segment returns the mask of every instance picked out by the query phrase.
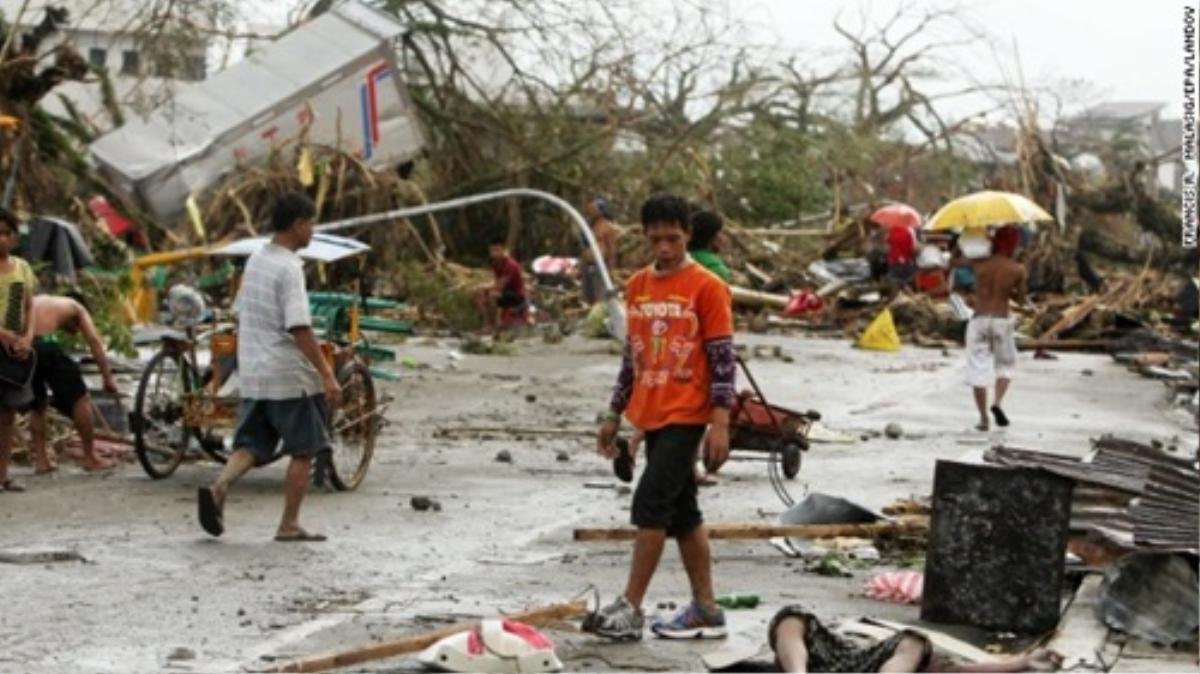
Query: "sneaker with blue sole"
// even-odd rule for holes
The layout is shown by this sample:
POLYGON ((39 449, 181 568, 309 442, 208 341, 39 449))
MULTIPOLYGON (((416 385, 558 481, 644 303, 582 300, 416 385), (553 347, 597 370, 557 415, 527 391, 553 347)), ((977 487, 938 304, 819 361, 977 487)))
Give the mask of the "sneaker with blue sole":
POLYGON ((681 609, 671 620, 656 620, 651 626, 651 630, 656 636, 666 639, 721 639, 727 636, 724 612, 718 608, 711 612, 693 602, 681 609))

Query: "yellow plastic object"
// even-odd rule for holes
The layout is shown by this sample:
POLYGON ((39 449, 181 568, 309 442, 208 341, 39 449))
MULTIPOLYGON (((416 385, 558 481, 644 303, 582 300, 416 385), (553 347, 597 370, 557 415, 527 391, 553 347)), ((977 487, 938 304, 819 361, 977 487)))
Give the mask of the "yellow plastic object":
POLYGON ((297 170, 298 178, 301 184, 306 187, 311 187, 314 182, 314 176, 315 172, 313 158, 310 148, 307 145, 302 148, 297 164, 297 170))
POLYGON ((901 342, 890 309, 885 308, 871 323, 864 332, 857 343, 860 348, 892 352, 897 351, 901 348, 901 342))
POLYGON ((925 229, 933 231, 948 230, 980 229, 1020 223, 1053 222, 1053 217, 1030 199, 1018 194, 998 191, 981 191, 953 200, 941 208, 925 225, 925 229))
POLYGON ((148 268, 157 266, 178 264, 188 260, 208 256, 210 247, 194 247, 179 250, 155 253, 134 259, 130 269, 133 286, 130 303, 137 322, 145 323, 153 321, 157 310, 157 293, 145 283, 145 273, 148 268))
POLYGON ((360 317, 359 305, 356 303, 350 306, 349 311, 349 323, 348 338, 351 345, 357 344, 361 340, 360 317))
POLYGON ((197 202, 194 195, 189 195, 185 202, 185 207, 195 234, 202 241, 207 241, 207 235, 202 216, 197 202))

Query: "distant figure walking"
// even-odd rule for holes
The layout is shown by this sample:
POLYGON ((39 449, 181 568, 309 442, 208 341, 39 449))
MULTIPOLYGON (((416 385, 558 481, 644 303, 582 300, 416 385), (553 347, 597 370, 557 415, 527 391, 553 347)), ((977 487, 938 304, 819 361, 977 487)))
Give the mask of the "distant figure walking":
POLYGON ((1007 226, 994 233, 992 255, 981 261, 970 263, 975 275, 974 304, 975 311, 967 326, 965 339, 967 356, 965 382, 973 388, 974 398, 980 417, 976 430, 989 431, 987 387, 994 382, 995 394, 990 410, 998 426, 1005 427, 1010 423, 1001 406, 1013 376, 1017 354, 1013 326, 1009 310, 1010 299, 1022 305, 1026 300, 1027 273, 1024 267, 1013 259, 1020 240, 1019 233, 1015 227, 1007 226))

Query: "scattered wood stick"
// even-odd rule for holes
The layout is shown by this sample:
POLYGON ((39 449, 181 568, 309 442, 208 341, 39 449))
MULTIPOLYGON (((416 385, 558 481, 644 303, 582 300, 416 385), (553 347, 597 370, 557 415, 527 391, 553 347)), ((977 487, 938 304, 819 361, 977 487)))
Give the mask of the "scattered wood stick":
MULTIPOLYGON (((320 672, 419 651, 444 638, 471 628, 479 621, 467 621, 418 634, 408 635, 372 645, 290 661, 274 667, 253 670, 261 672, 296 672, 301 673, 320 672)), ((587 610, 586 600, 580 600, 552 605, 506 615, 505 618, 537 626, 560 622, 583 615, 587 610)))
POLYGON ((1083 321, 1100 303, 1118 296, 1128 285, 1124 281, 1117 284, 1106 293, 1093 295, 1065 311, 1061 319, 1038 337, 1039 341, 1044 341, 1054 339, 1061 333, 1074 327, 1083 321))
POLYGON ((488 434, 527 435, 572 436, 585 437, 594 437, 597 431, 593 429, 506 427, 499 427, 482 426, 478 427, 449 427, 436 429, 433 434, 436 437, 445 437, 459 435, 488 434))
POLYGON ((1018 349, 1023 351, 1043 349, 1047 350, 1070 351, 1107 351, 1113 344, 1112 340, 1091 339, 1060 339, 1042 340, 1037 340, 1018 343, 1018 349))
MULTIPOLYGON (((753 523, 706 523, 709 539, 764 539, 777 537, 818 538, 845 536, 870 537, 882 534, 920 533, 928 530, 928 522, 920 520, 905 521, 891 521, 867 524, 784 525, 753 523)), ((573 536, 575 541, 616 541, 633 540, 637 530, 632 528, 574 529, 573 536)))
POLYGON ((731 286, 734 302, 739 305, 754 307, 764 307, 780 309, 785 308, 790 300, 789 296, 762 292, 736 286, 731 286))

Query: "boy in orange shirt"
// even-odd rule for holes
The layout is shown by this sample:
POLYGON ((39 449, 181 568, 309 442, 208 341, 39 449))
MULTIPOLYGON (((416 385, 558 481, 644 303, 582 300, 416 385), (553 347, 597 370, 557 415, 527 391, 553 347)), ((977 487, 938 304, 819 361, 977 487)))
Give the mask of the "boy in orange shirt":
POLYGON ((697 485, 693 468, 694 455, 708 425, 710 457, 719 465, 729 452, 729 411, 734 395, 734 361, 731 293, 726 283, 687 256, 687 245, 691 231, 688 205, 681 197, 660 194, 647 200, 640 211, 643 229, 656 261, 633 276, 626 286, 627 336, 621 369, 607 415, 598 432, 598 451, 610 459, 617 455, 615 441, 622 414, 645 435, 646 465, 632 500, 632 522, 637 528, 629 579, 624 594, 589 618, 586 630, 611 639, 636 640, 642 637, 644 618, 640 607, 669 535, 676 538, 692 590, 692 601, 670 620, 652 623, 651 630, 662 638, 720 638, 726 635, 724 615, 715 603, 708 536, 697 501, 697 485))

